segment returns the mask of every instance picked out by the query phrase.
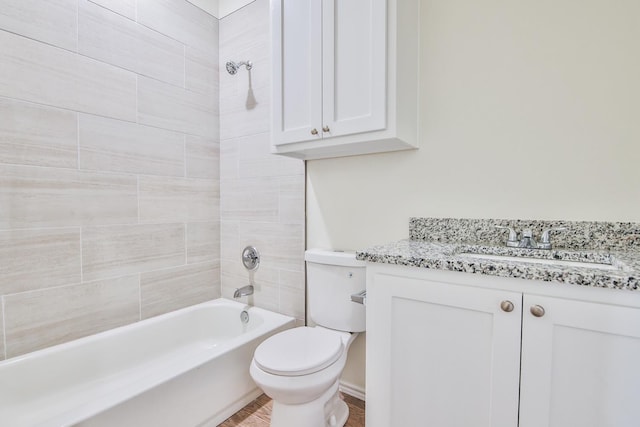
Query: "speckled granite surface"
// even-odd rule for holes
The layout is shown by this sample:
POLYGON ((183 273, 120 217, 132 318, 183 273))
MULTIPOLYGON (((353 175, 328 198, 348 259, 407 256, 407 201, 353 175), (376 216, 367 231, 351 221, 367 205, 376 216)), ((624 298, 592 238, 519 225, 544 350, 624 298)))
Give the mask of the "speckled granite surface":
POLYGON ((417 240, 456 243, 477 243, 494 246, 504 246, 509 232, 502 230, 496 230, 495 225, 512 227, 519 232, 524 229, 531 229, 537 239, 545 228, 567 227, 566 231, 552 232, 553 248, 559 248, 577 250, 597 250, 604 251, 617 250, 640 249, 640 223, 570 221, 483 219, 430 218, 410 218, 409 225, 409 240, 417 240))
POLYGON ((357 252, 357 259, 366 261, 490 275, 504 277, 546 281, 616 289, 640 290, 640 223, 620 223, 549 221, 471 220, 418 218, 412 218, 410 222, 410 233, 411 239, 385 245, 376 246, 357 252), (531 228, 537 238, 543 228, 562 226, 569 228, 569 232, 559 232, 553 235, 554 250, 534 250, 505 247, 507 233, 494 229, 493 225, 504 225, 514 227, 518 232, 525 228, 531 228), (613 269, 605 270, 588 266, 563 266, 532 262, 526 258, 572 261, 610 265, 613 269), (474 257, 474 254, 509 256, 520 258, 512 261, 493 260, 474 257), (566 233, 564 239, 560 239, 561 234, 566 233))

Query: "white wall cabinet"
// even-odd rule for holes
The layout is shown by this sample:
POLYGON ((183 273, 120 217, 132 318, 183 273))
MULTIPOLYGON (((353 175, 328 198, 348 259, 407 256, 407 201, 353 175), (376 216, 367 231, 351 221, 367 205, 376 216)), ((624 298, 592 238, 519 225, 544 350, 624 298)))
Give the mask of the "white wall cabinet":
POLYGON ((621 290, 588 289, 567 285, 550 285, 545 283, 412 268, 369 264, 367 290, 367 403, 366 426, 373 427, 412 425, 447 427, 608 427, 636 427, 640 418, 640 408, 635 402, 640 389, 640 297, 621 290), (545 311, 541 318, 532 314, 531 307, 540 307, 545 311))
POLYGON ((333 157, 413 148, 417 146, 418 73, 419 69, 419 0, 271 0, 273 66, 272 71, 272 145, 274 153, 305 159, 333 157))

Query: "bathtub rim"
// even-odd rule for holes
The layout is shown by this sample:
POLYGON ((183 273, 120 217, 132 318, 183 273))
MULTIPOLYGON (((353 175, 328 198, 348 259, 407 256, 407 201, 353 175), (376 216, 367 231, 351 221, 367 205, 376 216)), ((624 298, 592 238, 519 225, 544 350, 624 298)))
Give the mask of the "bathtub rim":
POLYGON ((88 401, 74 406, 53 415, 42 422, 38 422, 34 427, 57 427, 71 425, 84 421, 102 412, 110 409, 141 394, 205 364, 245 344, 269 334, 273 331, 282 328, 295 327, 295 321, 293 317, 223 298, 219 298, 197 304, 88 336, 14 357, 0 362, 0 370, 9 369, 14 365, 27 362, 31 359, 40 359, 61 351, 71 351, 75 348, 100 340, 109 338, 119 334, 126 330, 143 328, 149 325, 166 321, 192 311, 209 307, 227 306, 237 309, 238 313, 246 309, 250 313, 259 314, 263 320, 262 324, 244 334, 232 337, 210 353, 199 353, 182 360, 179 366, 173 366, 160 374, 146 373, 135 377, 135 382, 130 380, 88 401))

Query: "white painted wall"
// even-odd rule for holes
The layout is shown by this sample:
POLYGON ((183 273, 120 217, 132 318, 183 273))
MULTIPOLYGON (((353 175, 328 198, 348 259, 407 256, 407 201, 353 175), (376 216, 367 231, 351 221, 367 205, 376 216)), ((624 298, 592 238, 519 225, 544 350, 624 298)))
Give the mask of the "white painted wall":
MULTIPOLYGON (((307 246, 353 249, 407 238, 409 216, 640 221, 640 24, 640 3, 636 0, 553 0, 509 2, 494 0, 423 0, 421 47, 421 148, 416 151, 312 161, 307 163, 307 246)), ((352 353, 343 379, 356 384, 364 384, 364 361, 352 353)))

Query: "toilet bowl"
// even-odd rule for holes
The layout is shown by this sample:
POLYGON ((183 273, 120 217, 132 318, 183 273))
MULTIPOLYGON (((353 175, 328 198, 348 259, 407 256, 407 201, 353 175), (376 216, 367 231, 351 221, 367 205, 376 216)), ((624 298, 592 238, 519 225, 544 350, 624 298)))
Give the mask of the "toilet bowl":
POLYGON ((274 400, 270 425, 280 427, 307 426, 311 427, 338 426, 344 425, 348 416, 348 409, 338 395, 338 386, 339 378, 346 363, 348 348, 357 335, 344 332, 330 330, 317 326, 313 328, 302 327, 291 329, 275 336, 273 341, 264 343, 268 344, 256 350, 250 369, 251 376, 259 387, 274 400), (300 349, 304 346, 308 351, 289 351, 293 349, 300 349))
POLYGON ((348 407, 340 398, 338 391, 340 376, 345 366, 349 347, 365 326, 365 311, 363 305, 351 301, 350 296, 365 289, 364 263, 355 260, 355 255, 341 252, 311 250, 306 252, 310 315, 318 325, 314 327, 299 327, 282 332, 267 339, 257 347, 250 368, 250 374, 256 383, 273 401, 271 427, 343 427, 348 417, 348 407))

